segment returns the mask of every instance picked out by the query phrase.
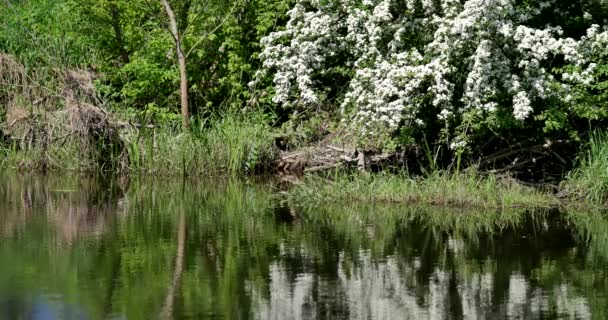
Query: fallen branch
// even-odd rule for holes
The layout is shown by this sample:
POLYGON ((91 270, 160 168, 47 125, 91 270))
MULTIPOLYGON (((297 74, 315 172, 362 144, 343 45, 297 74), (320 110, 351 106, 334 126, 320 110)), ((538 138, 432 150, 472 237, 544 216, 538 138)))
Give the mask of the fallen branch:
POLYGON ((321 166, 319 166, 308 168, 305 169, 304 172, 308 173, 324 171, 335 169, 341 167, 341 165, 340 163, 336 163, 334 164, 327 165, 321 166))

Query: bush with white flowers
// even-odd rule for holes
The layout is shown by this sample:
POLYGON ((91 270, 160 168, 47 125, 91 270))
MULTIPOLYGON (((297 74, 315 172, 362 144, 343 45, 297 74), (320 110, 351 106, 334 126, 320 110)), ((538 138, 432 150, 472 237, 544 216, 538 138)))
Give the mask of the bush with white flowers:
POLYGON ((557 114, 567 114, 562 119, 584 117, 574 105, 585 95, 586 88, 598 83, 598 58, 608 53, 608 31, 600 25, 607 17, 603 0, 562 1, 555 0, 298 0, 289 14, 290 19, 284 30, 272 33, 262 40, 263 50, 261 56, 265 69, 272 78, 276 92, 273 101, 285 107, 316 108, 330 104, 339 109, 346 127, 364 136, 384 138, 399 131, 423 131, 430 122, 443 128, 442 141, 455 148, 464 148, 475 131, 485 127, 496 131, 537 126, 549 131, 564 128, 565 124, 555 124, 557 114), (339 64, 349 71, 347 89, 339 93, 340 103, 323 100, 327 93, 327 70, 336 66, 336 57, 340 57, 339 64))

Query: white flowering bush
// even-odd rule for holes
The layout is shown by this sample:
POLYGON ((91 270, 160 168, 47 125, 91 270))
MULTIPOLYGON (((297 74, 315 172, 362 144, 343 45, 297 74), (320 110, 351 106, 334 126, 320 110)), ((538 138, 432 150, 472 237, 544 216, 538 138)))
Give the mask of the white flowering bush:
POLYGON ((606 116, 605 103, 593 98, 604 88, 601 81, 608 71, 604 64, 608 50, 608 33, 602 24, 608 16, 605 3, 599 0, 566 1, 549 0, 299 0, 289 13, 290 18, 284 30, 272 33, 262 40, 264 72, 271 76, 276 93, 273 102, 287 108, 308 108, 333 107, 339 112, 346 127, 364 137, 383 139, 390 137, 410 138, 422 135, 434 137, 456 149, 464 148, 473 140, 489 132, 515 136, 519 132, 536 132, 541 140, 544 135, 576 129, 580 119, 603 120, 606 116), (332 87, 331 75, 338 67, 347 80, 346 88, 332 87), (337 102, 327 100, 330 95, 337 97, 337 102))

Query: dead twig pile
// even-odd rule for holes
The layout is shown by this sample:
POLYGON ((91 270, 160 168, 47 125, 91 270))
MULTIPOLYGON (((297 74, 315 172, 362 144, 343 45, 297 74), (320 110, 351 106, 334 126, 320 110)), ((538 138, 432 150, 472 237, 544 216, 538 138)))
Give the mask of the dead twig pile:
POLYGON ((556 140, 552 141, 548 141, 543 144, 534 144, 523 142, 517 143, 500 149, 481 157, 476 166, 476 168, 482 171, 488 171, 496 174, 509 173, 524 181, 551 183, 557 183, 572 167, 572 154, 576 154, 580 146, 572 140, 556 140))
POLYGON ((0 85, 0 100, 0 112, 4 108, 4 124, 0 128, 4 135, 21 149, 41 151, 40 162, 37 167, 44 169, 57 164, 56 157, 60 149, 69 144, 80 153, 75 155, 97 167, 106 168, 111 165, 114 170, 117 164, 123 168, 128 164, 128 156, 123 142, 102 106, 101 100, 98 96, 94 84, 95 74, 84 69, 51 70, 52 78, 51 85, 35 81, 15 59, 6 55, 0 55, 0 81, 7 86, 0 85))
POLYGON ((406 164, 407 156, 406 152, 381 153, 377 153, 346 147, 342 147, 329 144, 319 144, 318 146, 310 147, 305 149, 289 152, 283 152, 278 165, 278 171, 284 174, 289 174, 316 173, 338 169, 355 169, 362 172, 375 171, 395 166, 402 167, 405 162, 406 164))

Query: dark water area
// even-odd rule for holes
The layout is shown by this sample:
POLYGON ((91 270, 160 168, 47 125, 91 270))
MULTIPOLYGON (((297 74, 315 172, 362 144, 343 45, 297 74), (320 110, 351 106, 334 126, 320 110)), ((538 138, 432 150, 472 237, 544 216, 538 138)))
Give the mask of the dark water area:
POLYGON ((608 313, 608 221, 602 213, 542 211, 483 211, 406 207, 385 207, 341 204, 309 205, 288 201, 268 184, 227 180, 179 181, 2 175, 0 183, 0 319, 390 319, 607 319, 608 313))

